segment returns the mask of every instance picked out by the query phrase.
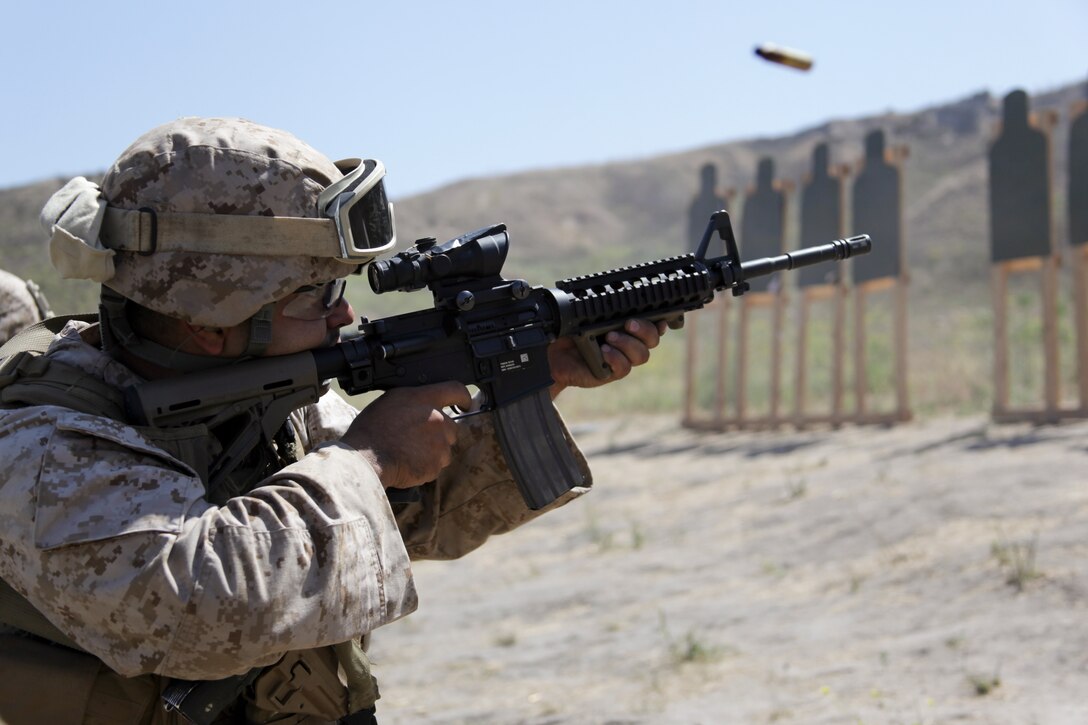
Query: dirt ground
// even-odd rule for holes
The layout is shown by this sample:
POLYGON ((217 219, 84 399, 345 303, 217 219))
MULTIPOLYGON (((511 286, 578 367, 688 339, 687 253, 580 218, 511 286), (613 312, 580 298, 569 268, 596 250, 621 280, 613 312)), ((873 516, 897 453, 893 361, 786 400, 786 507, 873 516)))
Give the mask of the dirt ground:
POLYGON ((576 433, 596 473, 593 493, 455 562, 422 562, 415 568, 422 605, 417 613, 376 633, 372 648, 383 692, 378 710, 382 723, 890 723, 1088 723, 1088 421, 1045 427, 993 424, 983 418, 928 420, 890 428, 708 434, 681 429, 674 418, 633 418, 577 427, 576 433))

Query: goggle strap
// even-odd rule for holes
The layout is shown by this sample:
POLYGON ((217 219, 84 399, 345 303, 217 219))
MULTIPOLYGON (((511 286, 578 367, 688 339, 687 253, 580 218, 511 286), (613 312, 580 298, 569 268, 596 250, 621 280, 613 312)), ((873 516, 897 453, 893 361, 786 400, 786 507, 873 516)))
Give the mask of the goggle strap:
POLYGON ((340 252, 340 257, 345 258, 349 255, 345 241, 345 231, 340 213, 341 200, 346 194, 338 194, 329 205, 331 220, 337 233, 337 242, 340 252))
MULTIPOLYGON (((331 219, 204 214, 160 213, 149 210, 123 210, 107 206, 99 236, 103 244, 111 250, 148 254, 170 251, 183 251, 197 253, 267 256, 306 256, 342 258, 343 252, 335 224, 331 219)), ((367 257, 360 256, 347 261, 360 263, 372 260, 373 256, 367 257)))

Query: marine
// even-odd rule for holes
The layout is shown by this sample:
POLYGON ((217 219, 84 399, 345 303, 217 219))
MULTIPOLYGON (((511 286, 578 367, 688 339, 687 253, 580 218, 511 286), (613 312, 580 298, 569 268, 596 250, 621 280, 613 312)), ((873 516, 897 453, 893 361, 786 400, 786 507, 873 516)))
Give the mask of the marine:
MULTIPOLYGON (((336 163, 285 131, 234 118, 183 118, 150 130, 120 154, 99 185, 73 178, 42 209, 52 260, 61 277, 93 280, 103 285, 98 318, 69 320, 44 342, 17 335, 0 364, 0 576, 10 595, 0 603, 0 716, 3 723, 183 723, 175 704, 199 682, 243 682, 210 714, 208 722, 290 723, 375 722, 378 689, 364 650, 371 633, 417 609, 412 560, 459 558, 484 543, 586 493, 591 474, 568 431, 567 439, 588 482, 541 511, 528 510, 504 461, 488 414, 452 420, 445 410, 473 406, 469 391, 457 382, 392 390, 358 412, 333 390, 291 413, 284 425, 222 478, 212 475, 229 455, 225 430, 248 423, 232 418, 216 426, 153 428, 136 424, 126 413, 122 391, 146 381, 334 344, 357 315, 344 293, 353 275, 397 243, 381 162, 355 158, 336 163), (420 500, 392 505, 386 490, 419 487, 420 500)), ((664 328, 634 319, 603 349, 616 381, 647 361, 664 328)), ((600 385, 566 340, 549 348, 555 396, 566 387, 600 385)))

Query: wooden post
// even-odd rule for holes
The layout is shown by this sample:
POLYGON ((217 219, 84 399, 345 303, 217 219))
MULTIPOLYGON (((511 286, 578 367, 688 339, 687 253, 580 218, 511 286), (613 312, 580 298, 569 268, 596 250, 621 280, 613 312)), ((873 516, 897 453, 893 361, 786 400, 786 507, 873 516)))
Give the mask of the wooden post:
POLYGON ((717 342, 706 346, 716 352, 716 359, 708 361, 714 368, 715 391, 713 407, 709 417, 701 416, 697 405, 699 358, 700 345, 698 341, 699 334, 696 324, 686 324, 686 347, 684 409, 682 423, 684 427, 701 430, 725 430, 734 422, 727 414, 727 383, 729 371, 728 348, 729 319, 731 308, 728 296, 719 294, 711 304, 704 308, 706 316, 715 323, 711 328, 717 335, 717 342))
POLYGON ((795 392, 793 418, 794 424, 799 427, 812 423, 827 422, 837 426, 843 421, 843 376, 845 307, 846 291, 842 284, 803 287, 798 309, 798 335, 795 377, 795 392), (807 411, 808 364, 808 327, 812 303, 827 300, 831 301, 832 327, 831 387, 829 399, 829 411, 827 415, 813 415, 807 411))
POLYGON ((782 352, 782 330, 786 300, 785 292, 780 292, 774 295, 773 303, 772 348, 772 370, 770 386, 770 401, 768 423, 773 427, 778 426, 780 419, 782 352))
POLYGON ((714 419, 715 425, 722 430, 726 425, 726 418, 725 411, 727 406, 726 395, 726 383, 728 371, 727 345, 729 328, 729 315, 730 307, 724 294, 716 300, 716 304, 719 309, 717 358, 715 402, 714 419))
POLYGON ((736 421, 742 425, 746 418, 747 406, 746 394, 747 382, 748 336, 749 314, 751 301, 748 294, 739 298, 738 343, 737 364, 734 393, 734 412, 736 421))
POLYGON ((866 289, 864 285, 856 285, 854 291, 854 340, 855 344, 854 355, 855 401, 855 419, 861 420, 866 414, 866 403, 868 386, 866 344, 866 310, 865 306, 866 294, 866 289))
POLYGON ((844 371, 846 290, 845 285, 836 285, 833 342, 834 348, 832 366, 832 424, 837 426, 841 424, 843 420, 844 371))
POLYGON ((740 297, 737 368, 735 382, 735 422, 740 428, 767 427, 777 427, 783 421, 780 415, 781 399, 781 361, 782 353, 781 336, 786 300, 784 293, 768 292, 750 292, 740 297), (757 308, 770 308, 772 330, 769 392, 769 410, 766 416, 753 417, 749 414, 747 394, 749 357, 750 317, 752 310, 757 308))
POLYGON ((894 290, 895 300, 895 329, 894 338, 896 381, 896 417, 899 422, 908 422, 912 416, 909 403, 908 364, 907 291, 907 283, 901 278, 896 281, 894 290))
POLYGON ((1054 421, 1058 420, 1061 406, 1057 305, 1058 289, 1058 261, 1055 255, 1043 259, 1042 278, 1043 323, 1044 329, 1043 339, 1045 362, 1045 410, 1050 413, 1054 421))
POLYGON ((686 326, 685 337, 686 358, 685 363, 685 377, 683 425, 688 426, 694 423, 696 418, 695 411, 695 396, 697 368, 696 363, 698 351, 697 334, 694 323, 686 326))
POLYGON ((805 416, 805 403, 807 384, 807 335, 808 313, 814 290, 803 290, 800 296, 798 311, 798 332, 797 343, 794 400, 794 423, 799 427, 803 425, 805 416))
POLYGON ((862 283, 855 287, 855 418, 857 423, 883 424, 909 421, 912 417, 909 405, 907 370, 907 285, 905 279, 888 277, 862 283), (896 402, 893 411, 871 411, 868 406, 867 342, 866 309, 867 300, 871 295, 888 290, 894 319, 890 335, 894 358, 893 363, 895 379, 894 383, 896 402))
POLYGON ((1038 423, 1057 422, 1063 415, 1061 403, 1057 314, 1058 259, 1052 255, 1045 257, 1029 257, 996 263, 992 273, 994 320, 994 398, 993 419, 998 422, 1030 421, 1038 423), (1010 401, 1008 297, 1008 280, 1012 274, 1038 273, 1040 278, 1043 327, 1041 350, 1044 357, 1044 375, 1041 407, 1013 408, 1010 401))
POLYGON ((999 263, 992 268, 992 281, 994 320, 994 390, 993 418, 997 419, 1006 414, 1009 409, 1008 327, 1007 322, 1007 294, 1008 266, 999 263))

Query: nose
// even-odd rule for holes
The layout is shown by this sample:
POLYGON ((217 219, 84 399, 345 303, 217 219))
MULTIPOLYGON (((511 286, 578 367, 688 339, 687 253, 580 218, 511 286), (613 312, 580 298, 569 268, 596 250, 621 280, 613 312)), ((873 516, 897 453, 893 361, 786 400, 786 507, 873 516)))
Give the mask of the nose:
POLYGON ((327 325, 329 329, 338 329, 352 323, 355 319, 355 312, 351 304, 346 298, 342 298, 333 309, 330 314, 326 319, 327 325))

